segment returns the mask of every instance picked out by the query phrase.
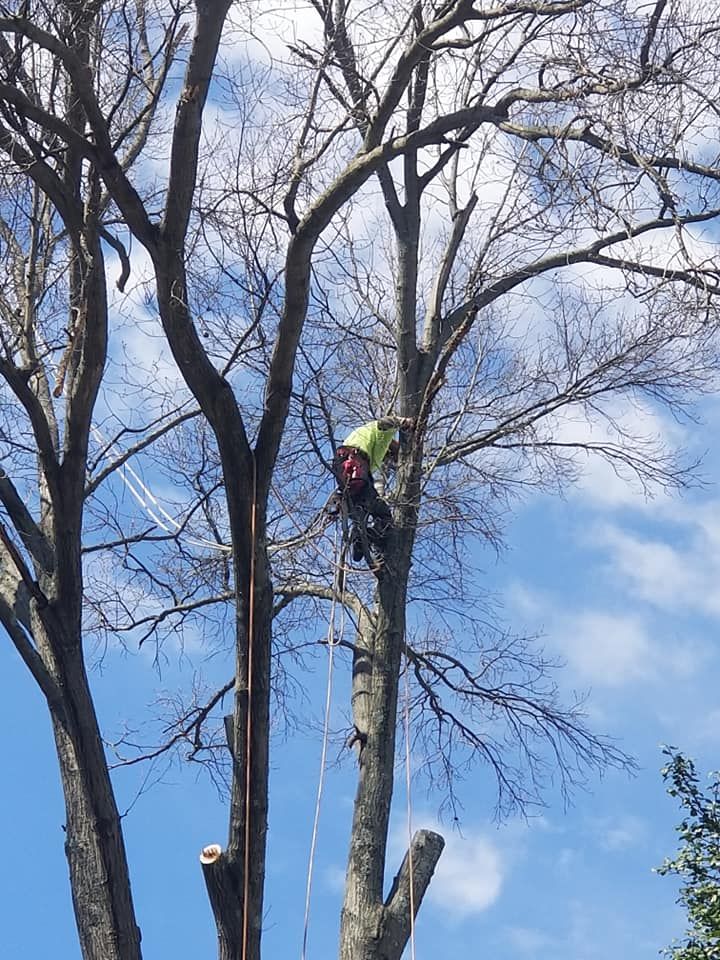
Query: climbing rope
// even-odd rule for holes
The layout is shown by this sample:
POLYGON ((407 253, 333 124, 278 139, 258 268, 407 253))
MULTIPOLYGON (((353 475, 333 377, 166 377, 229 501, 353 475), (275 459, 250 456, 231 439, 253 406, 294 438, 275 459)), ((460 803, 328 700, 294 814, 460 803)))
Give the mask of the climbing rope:
POLYGON ((257 485, 257 471, 255 458, 253 454, 253 477, 250 534, 250 559, 249 582, 248 617, 247 701, 245 776, 245 813, 243 887, 242 960, 247 958, 249 912, 250 831, 251 767, 253 662, 254 628, 255 571, 256 531, 257 485))
MULTIPOLYGON (((356 569, 347 565, 347 548, 350 538, 348 507, 343 497, 339 507, 341 538, 338 552, 338 528, 336 524, 333 549, 334 582, 326 643, 328 651, 326 690, 319 777, 308 864, 301 960, 306 960, 307 954, 313 875, 329 743, 333 680, 334 652, 344 633, 345 617, 344 593, 346 572, 356 569), (336 634, 336 607, 340 603, 340 625, 336 634)), ((251 542, 248 607, 247 716, 246 720, 244 857, 243 874, 242 960, 247 960, 249 935, 250 850, 251 820, 250 810, 251 790, 252 708, 255 576, 257 485, 256 466, 253 458, 253 479, 250 538, 251 542)), ((187 534, 180 523, 166 511, 133 467, 127 462, 120 465, 120 478, 134 498, 152 520, 164 531, 174 536, 181 534, 185 543, 222 552, 232 552, 228 545, 187 534)), ((412 850, 410 846, 411 953, 414 960, 414 903, 412 850)), ((92 431, 97 441, 109 450, 121 450, 115 442, 108 442, 99 429, 93 425, 92 431)), ((305 533, 295 520, 279 492, 273 486, 273 491, 299 533, 305 533)), ((312 539, 308 542, 320 556, 328 559, 312 539)), ((411 814, 408 806, 408 825, 410 830, 411 814)))
MULTIPOLYGON (((293 516, 292 511, 280 492, 275 486, 271 485, 272 492, 283 508, 286 516, 299 533, 304 536, 308 536, 308 531, 303 529, 293 516)), ((305 544, 316 553, 318 557, 334 566, 337 562, 337 556, 329 557, 317 544, 313 539, 308 538, 305 544)), ((343 559, 341 563, 341 570, 345 575, 349 572, 360 575, 372 575, 371 571, 347 565, 343 553, 343 559)), ((343 497, 340 506, 339 518, 345 534, 349 536, 347 508, 343 497)), ((334 493, 328 499, 320 514, 326 510, 335 495, 334 493)))
POLYGON ((410 926, 410 952, 411 960, 415 960, 415 893, 414 888, 412 810, 411 781, 410 719, 410 702, 409 681, 408 677, 410 665, 409 659, 406 654, 404 677, 404 716, 405 750, 406 791, 407 813, 408 855, 410 926))
MULTIPOLYGON (((119 471, 121 479, 134 498, 156 525, 172 536, 182 535, 184 541, 191 545, 215 550, 225 553, 230 553, 233 549, 228 545, 189 534, 185 532, 182 525, 164 509, 152 492, 128 461, 120 465, 119 471)), ((116 442, 107 440, 97 426, 92 426, 91 430, 95 438, 107 451, 116 450, 122 455, 123 452, 116 442)))
POLYGON ((344 589, 344 564, 347 545, 346 537, 342 537, 338 556, 338 537, 336 528, 334 544, 335 575, 326 642, 328 651, 326 691, 320 766, 307 873, 301 960, 306 960, 309 929, 311 895, 317 839, 325 775, 330 726, 334 654, 334 649, 340 642, 343 636, 345 621, 345 608, 343 599, 344 589), (337 635, 335 629, 336 607, 340 603, 340 623, 337 635))

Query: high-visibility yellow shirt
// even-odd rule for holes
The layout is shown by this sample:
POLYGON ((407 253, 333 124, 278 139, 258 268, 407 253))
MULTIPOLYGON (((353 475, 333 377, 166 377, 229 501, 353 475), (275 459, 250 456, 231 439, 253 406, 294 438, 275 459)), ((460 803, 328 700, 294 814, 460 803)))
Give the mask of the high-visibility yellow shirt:
POLYGON ((371 473, 379 470, 381 466, 396 431, 395 427, 385 430, 381 430, 378 425, 378 421, 372 421, 352 431, 344 441, 344 446, 358 448, 368 456, 371 473))

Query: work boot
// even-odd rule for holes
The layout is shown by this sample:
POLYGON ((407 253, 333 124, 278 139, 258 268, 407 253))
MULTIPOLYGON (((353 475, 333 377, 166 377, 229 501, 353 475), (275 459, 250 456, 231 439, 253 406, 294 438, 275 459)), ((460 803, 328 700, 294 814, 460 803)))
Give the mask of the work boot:
POLYGON ((342 501, 342 493, 339 491, 335 491, 331 496, 327 502, 325 507, 325 511, 328 516, 332 518, 336 518, 339 515, 342 501))
POLYGON ((353 538, 352 545, 352 556, 354 562, 359 562, 364 559, 364 551, 362 542, 358 534, 357 536, 353 538))

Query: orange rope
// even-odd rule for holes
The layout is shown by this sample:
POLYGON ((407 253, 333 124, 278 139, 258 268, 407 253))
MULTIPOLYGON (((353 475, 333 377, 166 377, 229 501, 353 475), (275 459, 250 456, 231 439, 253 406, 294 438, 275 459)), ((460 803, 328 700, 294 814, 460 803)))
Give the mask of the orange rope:
POLYGON ((242 959, 246 960, 247 956, 249 915, 248 903, 249 897, 250 837, 251 760, 252 712, 253 647, 254 643, 255 558, 256 540, 256 517, 257 483, 256 463, 253 454, 253 482, 251 516, 251 548, 249 582, 248 621, 247 701, 246 745, 245 826, 244 849, 242 959))

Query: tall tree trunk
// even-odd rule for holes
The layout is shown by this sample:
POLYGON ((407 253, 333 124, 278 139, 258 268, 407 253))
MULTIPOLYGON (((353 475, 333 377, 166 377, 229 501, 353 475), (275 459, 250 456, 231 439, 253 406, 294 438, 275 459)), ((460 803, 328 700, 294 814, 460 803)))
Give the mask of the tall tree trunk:
POLYGON ((49 673, 62 693, 59 702, 49 702, 66 808, 66 853, 69 867, 75 916, 84 960, 141 960, 140 931, 136 922, 120 817, 116 804, 83 657, 82 608, 84 589, 81 550, 88 445, 93 411, 107 353, 107 307, 104 263, 95 220, 100 181, 90 172, 90 195, 85 207, 86 221, 82 236, 75 238, 70 283, 73 323, 66 352, 67 362, 59 388, 66 391, 63 455, 52 484, 51 507, 45 519, 45 535, 54 548, 53 570, 41 573, 39 587, 47 602, 34 600, 30 624, 35 644, 49 673))
MULTIPOLYGON (((263 540, 259 544, 257 553, 262 562, 257 564, 254 572, 253 637, 252 647, 246 640, 245 623, 238 624, 235 703, 228 738, 233 760, 233 771, 227 851, 210 847, 201 858, 209 898, 217 926, 219 960, 260 960, 263 911, 268 804, 270 678, 271 658, 272 588, 263 540)), ((245 593, 249 584, 237 585, 245 593)))
POLYGON ((358 638, 354 661, 352 698, 354 719, 360 740, 359 770, 341 921, 340 960, 399 960, 411 933, 411 905, 417 911, 443 847, 440 835, 422 831, 412 840, 412 859, 407 857, 386 900, 383 889, 394 773, 399 679, 404 638, 406 593, 414 528, 400 526, 391 533, 386 552, 385 566, 379 577, 377 611, 370 633, 358 638), (410 875, 412 871, 413 894, 410 898, 410 875))
POLYGON ((162 241, 154 251, 160 316, 174 357, 185 380, 207 418, 217 440, 223 471, 233 553, 236 600, 236 685, 230 748, 234 758, 227 849, 203 860, 204 875, 217 928, 220 960, 259 960, 263 904, 268 801, 269 711, 271 652, 272 592, 266 542, 265 501, 257 490, 269 488, 256 473, 255 458, 247 440, 243 421, 229 383, 214 368, 199 340, 190 315, 183 254, 162 241))
POLYGON ((68 637, 63 630, 50 639, 36 617, 35 634, 41 648, 54 650, 52 673, 64 693, 61 710, 50 708, 66 808, 65 849, 69 867, 73 903, 83 960, 141 960, 140 931, 136 923, 120 817, 115 801, 78 636, 68 637))

